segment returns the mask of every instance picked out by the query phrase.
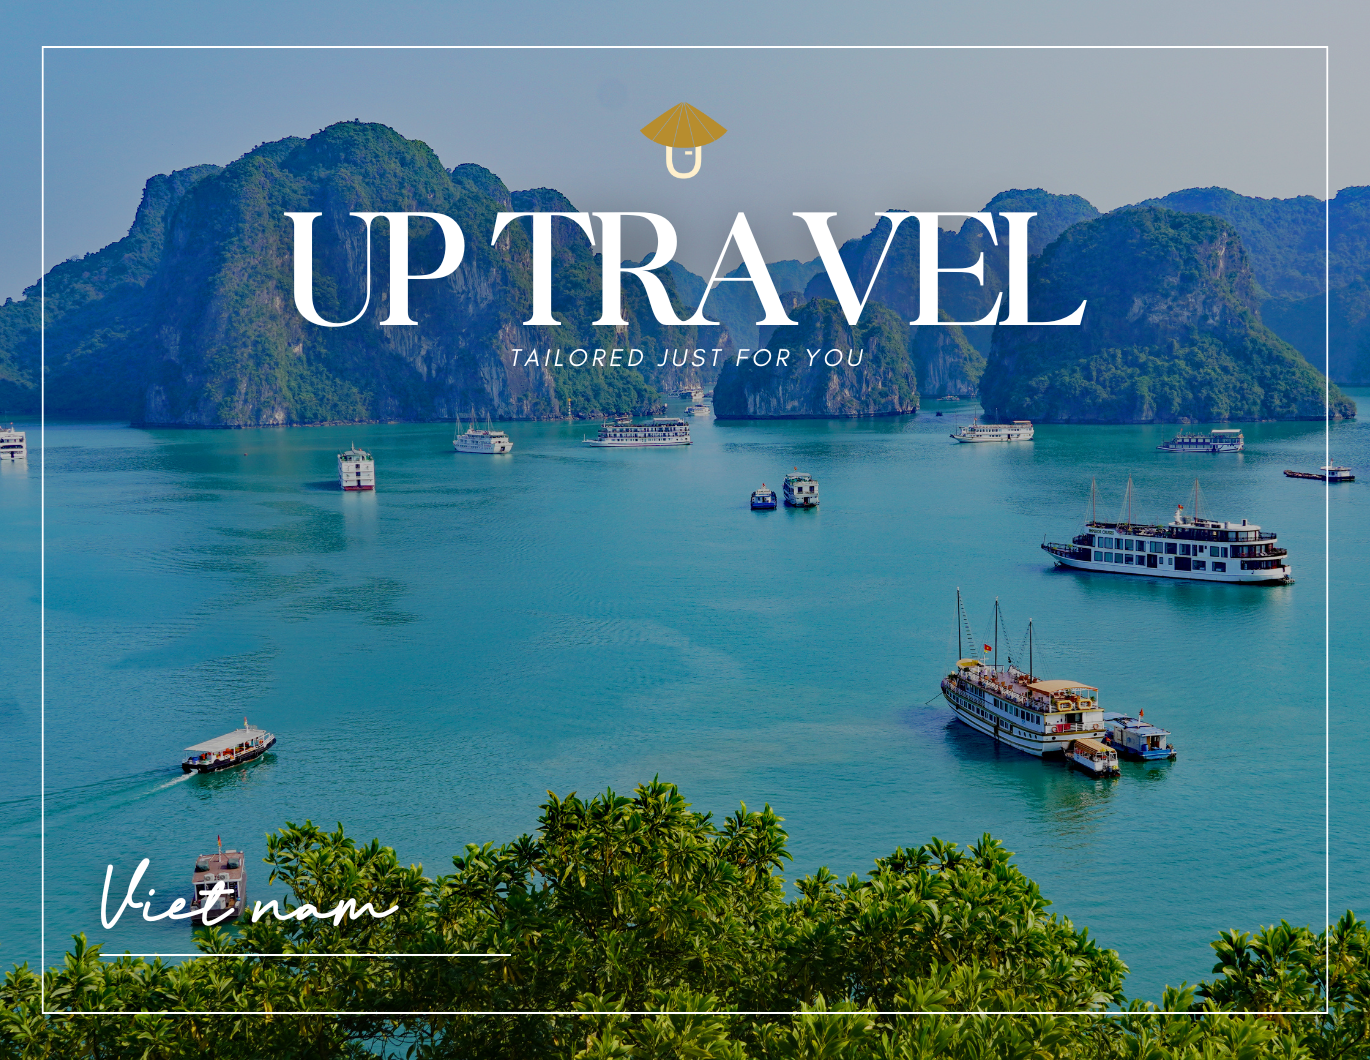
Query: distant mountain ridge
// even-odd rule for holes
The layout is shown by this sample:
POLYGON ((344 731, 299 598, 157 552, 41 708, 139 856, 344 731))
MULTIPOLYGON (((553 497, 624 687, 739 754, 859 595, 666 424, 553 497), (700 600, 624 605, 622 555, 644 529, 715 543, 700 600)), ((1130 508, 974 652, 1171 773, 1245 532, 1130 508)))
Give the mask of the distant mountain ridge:
MULTIPOLYGON (((828 386, 811 377, 801 388, 812 408, 764 396, 756 368, 697 366, 683 354, 694 347, 735 351, 833 332, 830 308, 814 308, 802 326, 760 329, 761 308, 751 283, 720 283, 709 295, 708 312, 720 327, 666 327, 655 321, 639 283, 624 283, 626 328, 595 328, 600 311, 599 259, 578 228, 559 218, 554 224, 554 306, 560 327, 523 326, 531 300, 531 243, 527 220, 510 226, 494 247, 475 234, 491 231, 498 210, 574 209, 564 195, 549 187, 513 192, 492 172, 470 162, 447 170, 428 147, 381 125, 344 121, 313 135, 263 144, 228 166, 198 166, 149 179, 128 236, 102 249, 56 266, 47 273, 47 401, 51 413, 127 417, 137 423, 194 426, 449 419, 458 411, 504 418, 586 416, 657 409, 663 389, 703 385, 749 395, 740 407, 783 415, 893 415, 916 407, 916 393, 1000 396, 1016 377, 1009 368, 1015 338, 984 362, 1004 328, 909 328, 917 310, 918 232, 912 221, 900 227, 868 302, 882 355, 828 386), (348 212, 401 210, 445 212, 467 232, 466 259, 454 275, 410 287, 417 327, 377 327, 387 300, 382 266, 373 264, 377 284, 366 316, 353 328, 318 328, 294 310, 287 210, 317 210, 315 302, 325 319, 345 319, 361 308, 366 252, 362 226, 348 212), (547 365, 545 351, 630 346, 647 351, 635 370, 547 365), (896 356, 884 312, 904 321, 905 353, 896 356)), ((1189 189, 1155 201, 1230 220, 1248 250, 1252 284, 1240 297, 1245 312, 1322 361, 1321 259, 1316 246, 1321 204, 1315 199, 1259 200, 1218 189, 1189 189)), ((1018 188, 996 195, 984 209, 996 215, 997 245, 974 219, 938 236, 943 265, 969 264, 985 254, 985 285, 963 275, 944 275, 939 294, 943 320, 978 320, 1007 285, 1004 211, 1031 211, 1030 252, 1050 256, 1050 243, 1101 215, 1082 197, 1018 188)), ((1333 375, 1370 379, 1370 188, 1347 188, 1333 200, 1333 375)), ((39 327, 37 285, 0 307, 0 409, 32 412, 38 405, 39 327)), ((818 258, 770 263, 771 277, 797 318, 807 304, 833 295, 818 258)), ((864 291, 889 227, 885 221, 839 248, 858 291, 864 291)), ((673 262, 658 272, 680 317, 688 317, 703 295, 704 279, 673 262)), ((416 272, 434 266, 442 251, 433 228, 416 222, 410 243, 416 272)), ((1273 359, 1290 372, 1303 372, 1285 351, 1273 359)), ((865 318, 847 337, 873 327, 865 318)), ((385 239, 382 219, 372 239, 385 239)))

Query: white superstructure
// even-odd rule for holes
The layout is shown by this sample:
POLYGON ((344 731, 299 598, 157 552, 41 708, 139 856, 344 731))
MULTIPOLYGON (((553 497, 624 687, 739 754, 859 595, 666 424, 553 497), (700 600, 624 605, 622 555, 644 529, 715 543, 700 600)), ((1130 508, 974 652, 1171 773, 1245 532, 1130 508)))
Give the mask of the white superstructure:
POLYGON ((26 458, 26 432, 16 430, 12 424, 9 428, 0 427, 0 460, 17 460, 26 458))
POLYGON ((338 454, 338 468, 340 487, 346 491, 355 491, 374 490, 375 484, 374 461, 369 453, 354 447, 345 452, 338 454))
POLYGON ((1222 521, 1186 515, 1181 504, 1168 526, 1089 520, 1070 544, 1044 543, 1040 546, 1052 556, 1058 566, 1084 570, 1190 580, 1268 584, 1289 582, 1293 577, 1286 550, 1277 545, 1277 535, 1247 521, 1222 521))
POLYGON ((583 439, 583 444, 601 447, 652 447, 686 445, 691 444, 689 425, 684 419, 658 417, 645 424, 626 424, 615 422, 606 422, 601 426, 597 439, 583 439))
POLYGON ((1034 429, 1030 420, 1016 420, 1008 424, 983 424, 976 422, 963 426, 950 435, 955 441, 963 443, 1002 442, 1032 440, 1034 436, 1034 429))
POLYGON ((454 450, 458 452, 484 454, 502 454, 510 452, 514 446, 505 431, 492 429, 488 416, 486 429, 478 429, 473 426, 461 434, 461 418, 457 415, 453 444, 454 450))
POLYGON ((1237 452, 1244 449, 1244 436, 1240 429, 1216 429, 1206 435, 1192 432, 1179 434, 1168 442, 1157 447, 1161 451, 1206 453, 1237 452))
POLYGON ((700 403, 689 405, 685 410, 686 415, 695 416, 706 416, 711 415, 711 410, 707 405, 700 403))
POLYGON ((941 681, 942 693, 961 721, 974 729, 1016 749, 1035 756, 1064 754, 1077 738, 1101 740, 1106 730, 1097 688, 1068 680, 1037 680, 1011 663, 1005 666, 987 664, 973 657, 957 661, 957 669, 941 681))
POLYGON ((796 470, 787 475, 783 483, 784 504, 790 507, 815 507, 819 505, 819 493, 817 481, 805 473, 796 470))

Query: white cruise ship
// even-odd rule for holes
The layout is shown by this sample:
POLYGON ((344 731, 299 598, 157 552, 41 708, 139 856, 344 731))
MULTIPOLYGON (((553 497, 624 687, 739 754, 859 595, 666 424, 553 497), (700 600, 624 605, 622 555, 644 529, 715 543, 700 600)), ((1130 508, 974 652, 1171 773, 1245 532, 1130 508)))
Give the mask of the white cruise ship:
POLYGON ((338 468, 340 487, 346 491, 355 491, 374 490, 375 484, 374 462, 371 454, 354 447, 338 455, 338 468))
POLYGON ((1192 432, 1179 434, 1168 442, 1157 447, 1159 450, 1172 452, 1205 453, 1238 452, 1244 450, 1244 436, 1240 429, 1216 429, 1206 435, 1192 432))
POLYGON ((1292 582, 1292 567, 1288 564, 1287 551, 1277 545, 1277 535, 1247 521, 1218 521, 1198 516, 1198 481, 1192 515, 1186 515, 1180 504, 1168 526, 1139 524, 1130 520, 1130 483, 1127 521, 1107 522, 1091 518, 1070 544, 1044 543, 1040 546, 1052 556, 1057 566, 1075 569, 1176 579, 1263 584, 1292 582))
POLYGON ((706 416, 711 415, 710 407, 702 403, 697 403, 689 406, 685 409, 685 414, 692 416, 706 416))
POLYGON ((601 447, 653 447, 687 445, 691 444, 689 424, 685 420, 667 417, 658 417, 645 424, 607 422, 602 425, 596 439, 582 439, 585 445, 601 447))
POLYGON ((0 427, 0 460, 12 460, 26 459, 26 432, 16 430, 12 424, 9 428, 0 427))
POLYGON ((502 454, 511 452, 513 445, 506 432, 492 429, 488 416, 486 429, 477 429, 474 425, 462 434, 459 414, 456 418, 456 423, 453 447, 456 452, 483 454, 502 454))
POLYGON ((1031 441, 1034 436, 1034 429, 1030 420, 1016 420, 1008 424, 983 424, 976 422, 961 427, 949 436, 958 442, 965 443, 1031 441))

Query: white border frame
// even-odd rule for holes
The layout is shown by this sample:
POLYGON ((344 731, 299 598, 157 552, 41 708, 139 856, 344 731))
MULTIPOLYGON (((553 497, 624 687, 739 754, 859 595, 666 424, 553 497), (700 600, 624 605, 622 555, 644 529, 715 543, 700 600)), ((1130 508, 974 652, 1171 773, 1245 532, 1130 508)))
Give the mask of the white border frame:
MULTIPOLYGON (((1330 463, 1330 203, 1330 45, 871 45, 867 44, 835 45, 514 45, 484 45, 41 45, 40 67, 40 778, 40 1006, 43 1016, 135 1016, 149 1013, 121 1010, 78 1012, 46 1009, 45 823, 46 767, 46 502, 45 490, 46 368, 45 330, 46 320, 46 51, 326 50, 549 51, 849 51, 1106 50, 1129 51, 1166 50, 1220 51, 1259 50, 1323 51, 1324 58, 1324 458, 1330 463)), ((574 1016, 597 1015, 646 1016, 669 1015, 777 1016, 825 1015, 838 1017, 895 1016, 1036 1016, 1195 1015, 1164 1010, 1150 1012, 1001 1010, 928 1012, 896 1010, 864 1010, 852 1012, 758 1011, 712 1010, 702 1011, 588 1011, 480 1010, 372 1012, 308 1010, 261 1012, 169 1010, 150 1014, 170 1016, 375 1016, 399 1018, 409 1016, 574 1016)), ((1330 930, 1330 529, 1330 483, 1324 482, 1324 929, 1330 930)), ((100 955, 112 960, 124 957, 284 957, 308 959, 344 956, 392 959, 398 957, 502 957, 508 954, 126 954, 100 955)), ((1331 1014, 1329 997, 1322 1011, 1235 1011, 1223 1015, 1327 1016, 1331 1014)), ((1330 947, 1325 955, 1325 977, 1330 980, 1330 947)))

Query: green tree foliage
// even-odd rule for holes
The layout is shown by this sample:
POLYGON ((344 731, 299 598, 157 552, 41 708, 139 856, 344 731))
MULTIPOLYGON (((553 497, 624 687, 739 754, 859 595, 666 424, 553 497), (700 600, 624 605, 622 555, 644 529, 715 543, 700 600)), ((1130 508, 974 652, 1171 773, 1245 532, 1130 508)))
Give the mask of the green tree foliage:
POLYGON ((588 800, 548 795, 536 832, 503 845, 467 846, 448 875, 429 880, 376 841, 360 846, 342 832, 289 824, 268 838, 267 861, 295 898, 284 910, 339 911, 330 919, 279 919, 274 911, 236 931, 197 930, 202 956, 174 966, 125 957, 107 961, 83 936, 41 985, 51 1017, 42 1015, 39 978, 25 966, 11 970, 0 993, 0 1058, 47 1058, 465 1057, 650 1058, 815 1060, 819 1058, 1081 1060, 1352 1060, 1370 1055, 1368 932, 1350 913, 1323 935, 1287 925, 1217 939, 1214 981, 1167 991, 1159 1006, 1123 997, 1123 962, 1072 924, 1047 912, 1048 902, 989 835, 966 850, 938 840, 879 859, 865 878, 836 879, 824 869, 797 882, 789 898, 779 871, 788 859, 786 834, 772 809, 740 810, 720 823, 692 809, 674 786, 654 781, 626 797, 609 791, 588 800), (508 953, 510 957, 374 959, 344 953, 508 953), (352 918, 343 898, 363 898, 391 916, 352 918))

